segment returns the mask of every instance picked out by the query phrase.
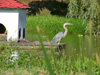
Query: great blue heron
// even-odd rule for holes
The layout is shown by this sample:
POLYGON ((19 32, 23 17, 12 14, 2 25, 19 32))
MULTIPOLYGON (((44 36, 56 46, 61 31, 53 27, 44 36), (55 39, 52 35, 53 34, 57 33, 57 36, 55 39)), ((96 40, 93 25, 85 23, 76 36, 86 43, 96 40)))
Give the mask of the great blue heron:
POLYGON ((70 23, 64 23, 63 27, 65 30, 65 32, 60 32, 54 36, 54 37, 51 42, 51 46, 52 45, 58 42, 59 45, 61 39, 65 37, 67 33, 67 28, 64 26, 69 25, 74 25, 70 23))

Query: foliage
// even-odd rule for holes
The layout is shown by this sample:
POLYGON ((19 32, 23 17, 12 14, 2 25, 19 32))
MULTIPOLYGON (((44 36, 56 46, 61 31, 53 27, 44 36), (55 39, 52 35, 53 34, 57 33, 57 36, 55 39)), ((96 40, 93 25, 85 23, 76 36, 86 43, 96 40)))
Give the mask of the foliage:
MULTIPOLYGON (((99 11, 100 7, 100 1, 98 0, 70 0, 69 6, 68 11, 69 9, 69 13, 66 15, 69 17, 80 18, 78 19, 82 18, 81 19, 89 20, 90 21, 91 20, 93 28, 94 33, 95 32, 99 31, 100 25, 99 27, 100 14, 99 16, 100 12, 100 9, 99 11)), ((87 32, 89 29, 89 25, 87 25, 87 32)))
POLYGON ((51 14, 49 10, 45 8, 39 9, 40 12, 35 14, 37 15, 35 16, 42 15, 50 16, 51 14))
MULTIPOLYGON (((89 68, 90 63, 91 65, 91 73, 95 75, 99 75, 100 72, 99 67, 100 66, 99 63, 100 63, 99 60, 99 56, 96 52, 96 60, 94 56, 89 59, 88 57, 80 55, 82 54, 80 53, 75 56, 76 55, 72 56, 67 56, 64 50, 63 51, 62 50, 60 55, 58 52, 54 52, 51 46, 51 50, 48 52, 44 49, 43 44, 42 47, 43 50, 35 50, 32 46, 32 49, 30 50, 24 50, 20 51, 19 48, 15 48, 12 46, 7 45, 9 44, 0 44, 1 49, 4 49, 0 51, 0 73, 1 75, 10 73, 11 75, 11 73, 16 74, 24 75, 26 74, 31 75, 36 74, 34 75, 44 74, 48 75, 49 73, 48 66, 48 62, 50 67, 51 64, 52 71, 53 71, 55 75, 82 75, 80 74, 85 75, 87 75, 88 72, 87 72, 89 68), (11 58, 13 60, 14 57, 10 57, 10 55, 16 50, 18 50, 19 54, 18 60, 11 62, 13 61, 10 61, 11 58), (45 57, 49 57, 50 62, 46 61, 49 59, 45 57)), ((80 34, 79 36, 80 38, 80 42, 81 40, 83 35, 80 34)), ((42 44, 42 40, 41 39, 41 44, 42 44)), ((39 35, 39 39, 41 38, 39 35)), ((73 53, 75 52, 73 51, 72 51, 73 53)), ((81 45, 81 42, 80 43, 81 45)))
MULTIPOLYGON (((92 74, 100 75, 98 74, 99 72, 96 60, 93 58, 92 58, 89 60, 87 59, 89 58, 85 57, 78 56, 77 59, 74 59, 66 57, 66 55, 62 56, 61 55, 59 59, 58 56, 60 55, 54 55, 56 56, 55 59, 56 57, 55 61, 52 57, 49 57, 49 60, 52 60, 50 61, 52 68, 53 72, 57 75, 59 74, 64 75, 69 74, 73 74, 71 73, 75 74, 78 73, 76 74, 85 73, 86 75, 88 66, 88 61, 92 61, 91 62, 92 66, 92 74)), ((13 64, 9 63, 5 63, 7 64, 3 63, 8 61, 6 60, 4 60, 5 58, 2 53, 1 57, 0 55, 1 60, 0 58, 0 62, 1 64, 0 65, 2 69, 0 69, 0 72, 3 71, 2 73, 6 73, 10 71, 11 72, 13 72, 12 69, 15 69, 15 71, 18 70, 19 72, 16 73, 18 73, 21 71, 26 70, 29 72, 31 72, 33 74, 38 74, 38 70, 42 69, 43 70, 48 74, 48 73, 47 65, 46 65, 43 55, 41 58, 41 55, 36 52, 21 51, 20 53, 19 51, 19 57, 20 57, 18 61, 17 60, 18 65, 17 66, 13 64), (35 67, 36 69, 36 70, 34 69, 35 67), (2 60, 3 59, 3 62, 2 60), (20 68, 20 71, 19 70, 20 68)), ((5 52, 4 54, 6 54, 5 52)))
POLYGON ((40 32, 47 33, 58 33, 60 31, 64 31, 63 26, 63 24, 66 22, 74 24, 71 26, 66 26, 68 29, 68 33, 72 34, 70 33, 77 34, 84 34, 86 29, 85 30, 87 23, 87 22, 80 19, 71 18, 67 18, 55 16, 50 15, 52 16, 28 16, 27 19, 27 31, 30 32, 28 31, 37 32, 36 27, 37 26, 41 27, 40 28, 40 32))
POLYGON ((65 16, 67 12, 67 9, 66 9, 68 5, 67 3, 63 2, 56 1, 52 1, 48 0, 50 1, 30 1, 28 5, 32 8, 28 10, 28 15, 36 15, 36 13, 42 13, 43 15, 43 12, 47 15, 53 14, 51 15, 65 16), (47 9, 42 11, 41 12, 42 9, 47 9), (47 10, 48 10, 48 11, 47 12, 47 10))

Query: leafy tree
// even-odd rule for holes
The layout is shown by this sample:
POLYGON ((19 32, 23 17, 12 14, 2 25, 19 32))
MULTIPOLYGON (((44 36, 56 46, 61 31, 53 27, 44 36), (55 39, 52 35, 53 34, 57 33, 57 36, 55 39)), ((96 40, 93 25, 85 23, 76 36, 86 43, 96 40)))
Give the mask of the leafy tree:
POLYGON ((92 27, 91 25, 93 31, 95 32, 100 31, 100 24, 99 26, 100 22, 99 24, 100 16, 100 0, 70 0, 69 3, 68 7, 69 5, 68 9, 69 13, 68 12, 67 17, 72 17, 82 19, 88 20, 89 21, 89 25, 87 25, 87 30, 89 30, 89 27, 91 26, 89 26, 91 22, 92 27))

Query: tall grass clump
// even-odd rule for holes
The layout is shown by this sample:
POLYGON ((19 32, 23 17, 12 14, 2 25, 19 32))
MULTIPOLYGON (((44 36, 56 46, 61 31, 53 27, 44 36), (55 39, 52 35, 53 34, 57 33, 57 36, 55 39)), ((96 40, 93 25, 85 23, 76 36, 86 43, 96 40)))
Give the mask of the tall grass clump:
POLYGON ((69 26, 71 27, 67 26, 69 33, 71 33, 76 34, 74 33, 78 34, 81 33, 79 34, 84 34, 86 29, 87 22, 85 22, 82 20, 81 19, 69 18, 54 16, 50 15, 52 16, 42 16, 38 15, 40 16, 28 16, 27 19, 27 31, 37 32, 36 31, 36 26, 39 26, 40 28, 40 32, 47 33, 58 33, 60 31, 64 31, 63 26, 63 24, 66 22, 74 24, 72 25, 74 26, 69 26))
POLYGON ((40 12, 36 13, 36 16, 42 15, 49 16, 51 15, 51 12, 46 8, 42 8, 40 9, 39 7, 39 11, 40 12))

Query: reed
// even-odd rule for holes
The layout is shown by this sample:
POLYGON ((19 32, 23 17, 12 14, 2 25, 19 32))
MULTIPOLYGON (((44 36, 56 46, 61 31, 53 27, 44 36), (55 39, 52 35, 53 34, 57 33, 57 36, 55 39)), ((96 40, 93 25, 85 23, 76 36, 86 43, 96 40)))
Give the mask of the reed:
POLYGON ((41 38, 40 35, 39 27, 37 26, 38 35, 42 48, 44 55, 47 66, 48 69, 50 73, 50 75, 54 75, 54 73, 53 73, 51 65, 47 54, 45 49, 41 38))

